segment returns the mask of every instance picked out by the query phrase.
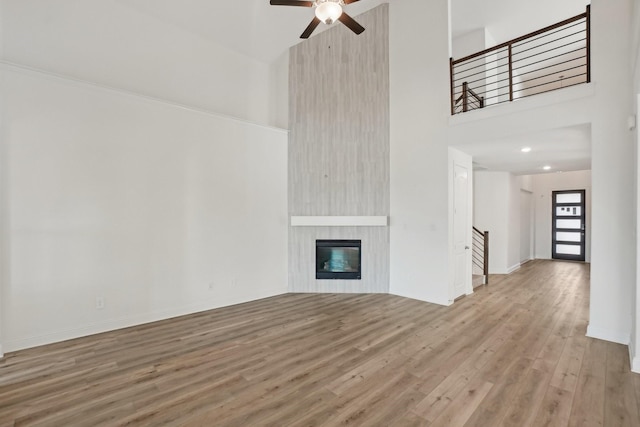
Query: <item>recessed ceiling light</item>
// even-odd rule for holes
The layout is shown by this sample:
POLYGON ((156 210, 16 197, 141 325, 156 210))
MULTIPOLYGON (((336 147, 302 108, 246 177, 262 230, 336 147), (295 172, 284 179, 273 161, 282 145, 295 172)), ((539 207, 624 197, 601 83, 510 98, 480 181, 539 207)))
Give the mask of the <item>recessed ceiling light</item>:
POLYGON ((524 147, 520 150, 522 151, 520 152, 527 153, 531 151, 531 147, 524 147))
POLYGON ((550 170, 551 168, 551 166, 547 165, 542 168, 545 170, 550 170))

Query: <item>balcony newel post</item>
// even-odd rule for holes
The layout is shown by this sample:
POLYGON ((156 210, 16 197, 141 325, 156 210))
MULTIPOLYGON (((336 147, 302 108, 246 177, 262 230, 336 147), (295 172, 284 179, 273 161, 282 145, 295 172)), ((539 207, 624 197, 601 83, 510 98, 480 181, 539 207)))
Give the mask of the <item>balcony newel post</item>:
POLYGON ((591 82, 591 57, 590 53, 591 37, 591 22, 590 9, 590 5, 587 5, 586 8, 586 82, 589 83, 591 82))
POLYGON ((450 57, 450 86, 451 108, 451 115, 455 115, 455 103, 454 78, 454 68, 453 59, 454 58, 450 57))
POLYGON ((484 234, 484 251, 483 270, 485 277, 485 284, 489 284, 489 231, 485 231, 484 234))
POLYGON ((465 82, 463 82, 462 88, 463 94, 462 92, 463 100, 463 112, 467 112, 468 110, 468 84, 465 80, 465 82))
POLYGON ((509 101, 513 101, 513 66, 512 49, 512 45, 511 42, 508 46, 508 61, 509 75, 508 73, 509 81, 509 101))

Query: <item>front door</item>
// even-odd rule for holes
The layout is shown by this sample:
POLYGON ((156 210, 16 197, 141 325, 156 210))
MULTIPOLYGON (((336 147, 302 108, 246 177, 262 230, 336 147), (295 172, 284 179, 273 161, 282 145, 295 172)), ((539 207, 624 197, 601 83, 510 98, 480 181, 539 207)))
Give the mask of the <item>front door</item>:
POLYGON ((585 261, 585 190, 571 190, 567 191, 552 191, 552 258, 557 259, 566 260, 585 261))

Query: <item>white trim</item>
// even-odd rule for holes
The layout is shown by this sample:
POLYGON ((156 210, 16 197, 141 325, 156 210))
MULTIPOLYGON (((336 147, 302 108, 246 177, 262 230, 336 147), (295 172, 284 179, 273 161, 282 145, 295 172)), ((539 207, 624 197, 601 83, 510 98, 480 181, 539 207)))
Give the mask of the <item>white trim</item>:
POLYGON ((388 216, 291 216, 291 226, 388 226, 388 216))
POLYGON ((629 345, 628 347, 629 351, 629 355, 631 363, 631 371, 636 373, 640 373, 640 357, 635 356, 634 353, 633 349, 633 345, 629 345))
POLYGON ((514 265, 505 269, 500 268, 498 269, 491 269, 491 266, 490 269, 489 274, 505 274, 507 275, 512 273, 520 269, 521 267, 521 263, 518 263, 514 265))
POLYGON ((249 125, 272 130, 288 134, 289 130, 277 127, 264 125, 240 118, 215 112, 201 108, 175 102, 167 99, 159 98, 115 87, 76 78, 28 66, 22 64, 9 62, 4 60, 0 60, 0 69, 17 72, 29 75, 37 75, 51 79, 82 86, 89 87, 147 101, 185 110, 192 112, 222 119, 234 121, 249 125))
POLYGON ((227 300, 222 303, 215 304, 210 300, 187 306, 155 311, 138 315, 127 316, 86 324, 80 327, 61 330, 45 334, 32 336, 4 342, 5 347, 11 351, 15 351, 92 335, 168 319, 243 303, 271 297, 284 294, 282 291, 266 291, 250 296, 240 296, 227 300))
POLYGON ((507 274, 510 274, 520 269, 521 267, 521 263, 518 263, 512 266, 507 269, 507 274))
POLYGON ((4 357, 4 354, 2 349, 2 345, 0 343, 0 359, 4 357))
POLYGON ((630 333, 626 333, 617 331, 606 330, 601 328, 597 328, 589 325, 587 329, 587 333, 586 336, 588 337, 602 340, 621 344, 625 345, 629 345, 630 341, 630 333))
POLYGON ((406 294, 396 292, 392 293, 390 291, 389 295, 393 295, 417 301, 425 302, 433 304, 435 304, 443 306, 451 306, 454 302, 455 301, 449 300, 431 300, 420 298, 406 294))

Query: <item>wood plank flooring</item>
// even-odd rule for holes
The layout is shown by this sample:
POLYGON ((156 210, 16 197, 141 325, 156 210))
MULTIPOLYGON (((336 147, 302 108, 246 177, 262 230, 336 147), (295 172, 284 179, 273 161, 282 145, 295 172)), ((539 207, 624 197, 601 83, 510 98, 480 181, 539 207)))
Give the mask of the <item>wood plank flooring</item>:
POLYGON ((628 347, 585 337, 588 318, 588 264, 534 260, 510 276, 492 276, 489 284, 447 308, 391 295, 289 294, 235 306, 8 354, 0 362, 0 426, 119 426, 123 425, 202 426, 441 426, 452 427, 515 426, 639 426, 640 376, 629 372, 628 347))

